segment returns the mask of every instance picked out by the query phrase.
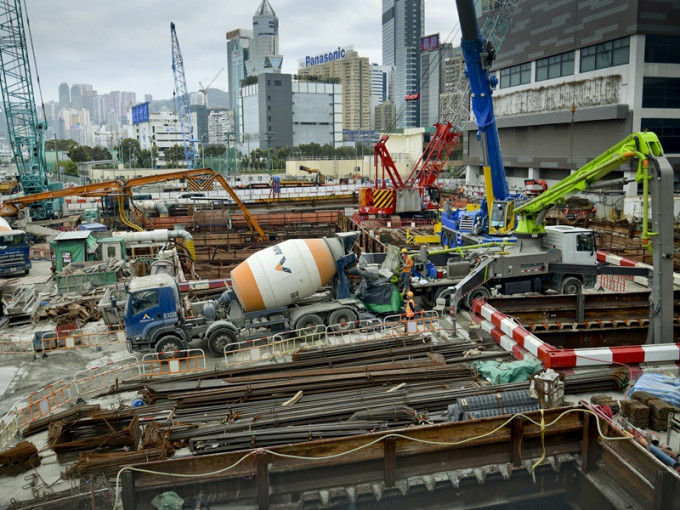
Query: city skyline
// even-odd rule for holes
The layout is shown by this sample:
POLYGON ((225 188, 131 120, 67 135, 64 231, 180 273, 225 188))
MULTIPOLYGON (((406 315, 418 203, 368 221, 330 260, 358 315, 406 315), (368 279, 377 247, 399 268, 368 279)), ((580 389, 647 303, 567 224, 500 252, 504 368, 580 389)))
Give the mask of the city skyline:
MULTIPOLYGON (((141 5, 128 0, 106 5, 78 0, 68 0, 67 7, 44 0, 35 0, 27 6, 37 61, 34 82, 39 75, 43 101, 59 101, 58 89, 61 82, 91 84, 99 95, 113 91, 134 92, 140 103, 148 93, 156 100, 171 99, 174 85, 171 66, 170 21, 175 23, 186 71, 188 91, 198 91, 202 82, 205 86, 227 65, 226 32, 238 28, 251 28, 253 15, 262 1, 242 2, 228 1, 209 7, 214 15, 205 16, 206 8, 188 10, 183 6, 149 0, 141 5)), ((283 57, 283 73, 296 74, 299 60, 343 46, 351 46, 372 63, 382 64, 382 35, 381 20, 382 0, 349 0, 341 4, 279 0, 268 0, 279 19, 280 37, 280 53, 283 57)), ((443 3, 425 0, 425 34, 440 33, 443 40, 449 39, 457 25, 455 2, 443 3)), ((227 91, 227 72, 222 72, 211 87, 227 91)))

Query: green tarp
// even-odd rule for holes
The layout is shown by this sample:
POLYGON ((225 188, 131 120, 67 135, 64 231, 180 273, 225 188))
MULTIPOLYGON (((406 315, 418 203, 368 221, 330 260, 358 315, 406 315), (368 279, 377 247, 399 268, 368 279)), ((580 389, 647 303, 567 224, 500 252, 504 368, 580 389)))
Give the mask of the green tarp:
POLYGON ((492 361, 475 361, 472 364, 481 375, 492 382, 494 385, 525 381, 529 379, 531 375, 542 370, 541 362, 525 360, 523 361, 504 362, 492 361))

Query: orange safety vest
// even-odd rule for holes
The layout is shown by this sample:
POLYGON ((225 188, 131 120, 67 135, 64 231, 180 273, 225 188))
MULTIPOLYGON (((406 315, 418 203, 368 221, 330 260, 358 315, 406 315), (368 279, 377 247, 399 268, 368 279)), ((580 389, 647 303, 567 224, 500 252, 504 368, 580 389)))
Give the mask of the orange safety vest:
POLYGON ((408 254, 402 254, 406 256, 402 258, 402 272, 409 273, 410 273, 413 266, 414 265, 413 260, 408 254))
POLYGON ((411 318, 414 317, 416 307, 415 302, 413 298, 409 298, 406 303, 406 314, 407 318, 411 318))

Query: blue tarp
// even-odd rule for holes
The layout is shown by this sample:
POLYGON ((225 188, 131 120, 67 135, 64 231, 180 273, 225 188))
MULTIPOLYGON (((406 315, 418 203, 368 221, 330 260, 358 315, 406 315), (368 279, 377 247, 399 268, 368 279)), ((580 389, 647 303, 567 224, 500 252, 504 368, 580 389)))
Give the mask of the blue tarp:
POLYGON ((107 231, 107 229, 106 225, 99 223, 84 223, 79 225, 79 230, 86 231, 99 232, 103 232, 107 231))
POLYGON ((648 374, 643 374, 636 382, 634 386, 630 391, 630 397, 637 391, 645 391, 652 394, 676 407, 680 408, 680 378, 667 376, 661 374, 652 373, 648 374))

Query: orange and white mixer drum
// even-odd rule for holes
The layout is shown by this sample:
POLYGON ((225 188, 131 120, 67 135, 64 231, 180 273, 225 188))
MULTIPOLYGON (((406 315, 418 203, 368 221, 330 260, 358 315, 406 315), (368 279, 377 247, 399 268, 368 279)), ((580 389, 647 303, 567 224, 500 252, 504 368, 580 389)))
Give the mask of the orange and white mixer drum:
POLYGON ((241 305, 246 312, 282 307, 295 303, 312 295, 335 275, 337 271, 335 261, 345 254, 340 242, 334 238, 304 239, 288 240, 253 254, 231 271, 232 287, 241 305))

